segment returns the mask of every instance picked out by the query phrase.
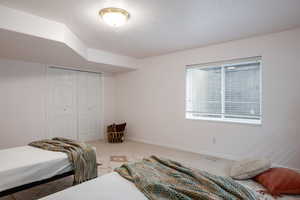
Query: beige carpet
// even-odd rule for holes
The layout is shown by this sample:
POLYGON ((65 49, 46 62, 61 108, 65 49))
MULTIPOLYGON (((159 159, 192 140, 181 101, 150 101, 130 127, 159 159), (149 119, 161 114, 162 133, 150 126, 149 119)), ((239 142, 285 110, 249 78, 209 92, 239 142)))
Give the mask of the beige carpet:
MULTIPOLYGON (((227 169, 231 161, 220 159, 214 157, 208 156, 187 152, 177 150, 154 145, 145 144, 136 142, 128 141, 124 143, 117 144, 113 144, 107 143, 103 141, 97 141, 93 142, 89 142, 97 148, 97 157, 98 163, 102 163, 98 168, 98 172, 99 176, 108 173, 112 172, 114 168, 121 166, 124 163, 142 159, 151 155, 156 155, 165 157, 179 161, 183 162, 189 166, 200 168, 222 175, 227 169)), ((31 189, 16 193, 7 197, 2 197, 0 200, 35 200, 48 195, 65 189, 72 186, 73 181, 72 177, 69 177, 39 186, 35 187, 31 189)))
MULTIPOLYGON (((119 144, 110 144, 102 141, 89 142, 97 148, 97 161, 103 165, 98 166, 98 172, 99 176, 112 172, 114 168, 118 167, 127 161, 135 161, 151 155, 156 155, 182 162, 187 166, 188 166, 200 169, 219 175, 228 175, 229 169, 232 163, 232 161, 209 156, 192 153, 158 146, 129 141, 119 144)), ((51 183, 46 184, 2 198, 0 200, 35 200, 48 195, 54 193, 72 186, 73 181, 72 177, 68 177, 51 183)), ((247 181, 243 183, 256 190, 262 190, 261 186, 252 181, 247 181)), ((299 197, 294 197, 290 196, 288 197, 279 198, 275 200, 285 200, 299 199, 299 197)), ((269 196, 262 198, 265 200, 274 200, 274 199, 269 196)))

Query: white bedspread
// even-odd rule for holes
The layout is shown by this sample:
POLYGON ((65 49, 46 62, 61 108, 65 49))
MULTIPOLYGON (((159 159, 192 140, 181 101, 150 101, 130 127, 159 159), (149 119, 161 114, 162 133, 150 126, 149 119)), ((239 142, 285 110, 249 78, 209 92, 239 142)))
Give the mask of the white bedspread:
POLYGON ((118 173, 114 172, 102 176, 84 183, 70 188, 41 199, 42 200, 85 200, 83 199, 90 200, 147 200, 143 193, 138 190, 134 184, 121 177, 118 173))
POLYGON ((49 178, 72 170, 71 164, 68 160, 66 153, 48 151, 33 147, 29 146, 23 146, 21 147, 12 148, 8 149, 0 150, 0 192, 11 188, 41 180, 49 178))

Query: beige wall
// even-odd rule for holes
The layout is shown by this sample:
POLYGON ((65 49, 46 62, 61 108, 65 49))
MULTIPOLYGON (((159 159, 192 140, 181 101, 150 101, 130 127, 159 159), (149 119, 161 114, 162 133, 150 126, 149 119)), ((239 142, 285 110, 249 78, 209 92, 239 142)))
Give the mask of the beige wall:
POLYGON ((235 159, 251 156, 260 157, 267 157, 277 164, 300 169, 300 120, 299 116, 300 110, 300 86, 299 82, 300 68, 300 29, 253 38, 230 42, 151 58, 144 59, 141 67, 137 71, 116 75, 116 116, 118 120, 126 120, 128 124, 128 136, 134 140, 174 147, 190 151, 210 154, 235 159), (262 100, 263 120, 262 125, 253 125, 217 122, 194 120, 185 120, 185 66, 190 64, 211 62, 242 58, 262 55, 263 66, 262 71, 263 96, 262 100))
MULTIPOLYGON (((47 107, 46 102, 47 95, 46 74, 46 65, 42 64, 32 63, 13 60, 0 60, 0 149, 28 144, 29 142, 38 139, 46 138, 47 125, 46 118, 47 107)), ((103 102, 103 122, 105 126, 114 120, 114 79, 108 75, 103 78, 103 102)))

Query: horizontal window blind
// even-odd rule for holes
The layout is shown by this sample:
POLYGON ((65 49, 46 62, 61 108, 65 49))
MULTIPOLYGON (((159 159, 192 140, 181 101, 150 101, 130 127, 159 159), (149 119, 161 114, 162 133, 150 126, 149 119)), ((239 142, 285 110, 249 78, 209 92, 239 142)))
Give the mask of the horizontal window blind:
POLYGON ((187 97, 188 107, 187 112, 191 113, 195 116, 206 115, 213 117, 218 117, 222 110, 221 93, 220 94, 221 88, 221 67, 212 67, 210 68, 192 69, 187 71, 188 77, 189 86, 188 92, 189 90, 189 94, 187 97))
POLYGON ((252 119, 260 119, 260 78, 259 63, 249 63, 251 64, 237 65, 238 66, 233 65, 225 68, 225 113, 225 117, 240 117, 252 119))
POLYGON ((241 59, 234 61, 228 61, 217 63, 193 66, 188 67, 186 71, 186 118, 211 118, 213 119, 246 121, 259 122, 261 118, 261 66, 260 57, 256 57, 254 58, 241 59))

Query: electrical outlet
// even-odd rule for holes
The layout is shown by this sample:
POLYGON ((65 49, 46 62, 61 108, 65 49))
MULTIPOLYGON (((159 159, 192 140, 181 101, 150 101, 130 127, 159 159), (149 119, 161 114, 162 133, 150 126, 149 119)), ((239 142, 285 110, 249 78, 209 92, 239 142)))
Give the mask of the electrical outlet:
POLYGON ((216 139, 217 138, 213 137, 212 142, 214 144, 216 144, 216 139))

